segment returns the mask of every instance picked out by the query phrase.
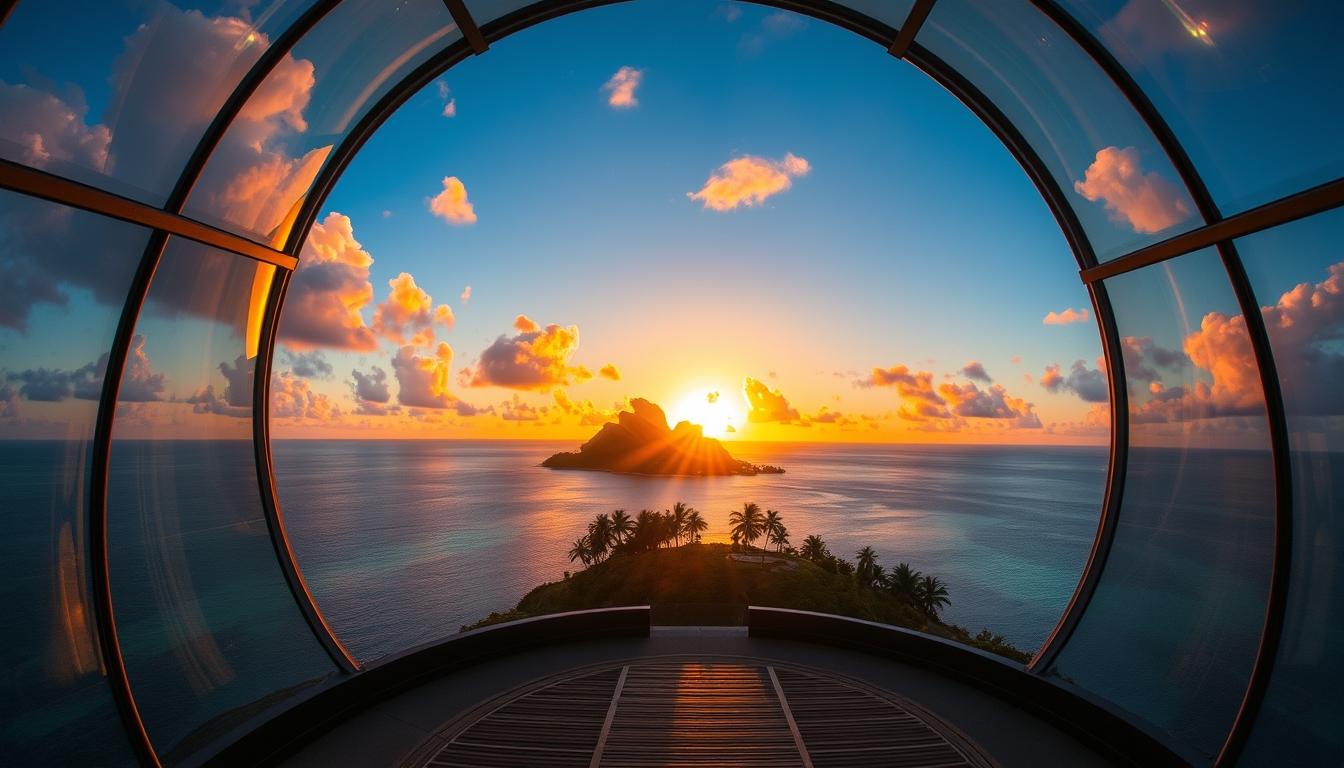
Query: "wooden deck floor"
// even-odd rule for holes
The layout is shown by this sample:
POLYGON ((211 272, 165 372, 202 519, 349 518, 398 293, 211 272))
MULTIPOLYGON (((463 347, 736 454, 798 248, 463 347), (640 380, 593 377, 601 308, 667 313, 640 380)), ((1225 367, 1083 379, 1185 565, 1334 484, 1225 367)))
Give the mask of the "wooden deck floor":
POLYGON ((919 768, 998 768, 994 760, 950 724, 900 696, 859 681, 799 666, 730 658, 709 659, 669 658, 589 669, 530 683, 462 714, 439 731, 432 756, 421 753, 409 763, 416 768, 517 768, 536 766, 586 768, 689 768, 715 766, 825 768, 836 766, 919 768))

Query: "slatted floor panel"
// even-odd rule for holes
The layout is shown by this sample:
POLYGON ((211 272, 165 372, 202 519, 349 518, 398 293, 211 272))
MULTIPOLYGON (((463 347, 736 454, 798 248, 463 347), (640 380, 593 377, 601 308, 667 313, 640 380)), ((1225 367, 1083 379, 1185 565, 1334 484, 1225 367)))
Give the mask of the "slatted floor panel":
POLYGON ((749 659, 675 659, 590 670, 539 682, 462 715, 439 732, 446 743, 426 764, 421 756, 415 768, 520 768, 538 766, 562 768, 693 768, 713 766, 828 768, 839 766, 910 768, 997 768, 996 762, 948 723, 899 696, 852 679, 792 665, 773 665, 749 659), (779 683, 779 695, 770 674, 773 670, 779 683))

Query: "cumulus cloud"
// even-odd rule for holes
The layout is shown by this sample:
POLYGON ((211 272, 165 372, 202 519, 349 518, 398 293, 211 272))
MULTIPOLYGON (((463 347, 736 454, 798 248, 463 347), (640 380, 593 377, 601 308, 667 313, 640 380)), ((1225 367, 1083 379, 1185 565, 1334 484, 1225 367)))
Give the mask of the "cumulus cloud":
POLYGON ((1039 381, 1041 387, 1052 393, 1064 391, 1072 392, 1085 402, 1096 403, 1107 403, 1109 399, 1109 391, 1107 377, 1103 365, 1103 359, 1099 359, 1097 369, 1089 369, 1084 360, 1080 359, 1073 363, 1067 377, 1061 371, 1061 365, 1057 363, 1047 366, 1039 381))
POLYGON ((851 426, 857 423, 840 412, 834 411, 830 411, 827 407, 823 406, 815 416, 808 417, 808 421, 812 423, 831 424, 842 427, 851 426))
POLYGON ((444 178, 442 182, 444 188, 437 196, 427 199, 431 212, 454 226, 476 223, 477 219, 473 204, 468 200, 466 188, 457 177, 450 176, 444 178))
POLYGON ((243 406, 230 405, 224 396, 219 395, 216 391, 214 385, 208 385, 187 398, 184 402, 193 405, 193 412, 199 414, 210 414, 244 418, 250 417, 252 413, 251 405, 243 406))
POLYGON ((272 374, 270 394, 270 414, 272 418, 283 419, 309 419, 324 422, 340 421, 342 414, 340 408, 325 394, 314 392, 306 379, 296 376, 291 370, 276 374, 272 374))
POLYGON ((387 372, 376 365, 371 367, 371 372, 366 374, 356 369, 350 371, 354 381, 349 383, 353 398, 358 401, 385 404, 391 400, 390 386, 387 372))
POLYGON ((450 307, 444 303, 434 307, 431 296, 417 285, 409 273, 403 272, 389 281, 390 291, 386 301, 377 305, 373 319, 373 327, 378 334, 400 345, 410 344, 418 346, 428 346, 435 341, 433 327, 436 323, 444 325, 451 331, 455 321, 450 307))
POLYGON ((425 408, 451 408, 458 400, 449 392, 448 385, 453 352, 448 344, 440 342, 433 354, 422 357, 415 354, 415 347, 408 345, 401 347, 392 361, 393 370, 398 383, 398 403, 407 406, 425 408))
POLYGON ((806 175, 810 170, 810 164, 804 159, 787 152, 782 161, 748 155, 727 162, 713 173, 699 192, 686 194, 690 199, 702 201, 705 209, 724 211, 735 209, 740 205, 753 206, 762 204, 768 197, 789 189, 793 178, 806 175))
POLYGON ((452 98, 446 103, 442 111, 442 116, 449 118, 453 118, 457 115, 457 111, 455 98, 452 98))
POLYGON ((7 418, 17 418, 20 414, 19 391, 12 383, 8 381, 4 371, 0 371, 0 417, 7 418))
POLYGON ((1121 339, 1121 348, 1126 377, 1132 382, 1150 382, 1160 380, 1164 371, 1177 372, 1188 363, 1187 357, 1180 351, 1166 349, 1158 345, 1149 337, 1137 337, 1129 336, 1121 339))
POLYGON ((1344 412, 1344 357, 1339 342, 1344 339, 1344 260, 1329 267, 1327 279, 1319 283, 1302 283, 1282 295, 1275 305, 1261 308, 1274 351, 1276 365, 1293 412, 1305 415, 1337 415, 1344 412))
POLYGON ((580 426, 599 426, 615 419, 621 410, 619 406, 613 410, 603 409, 595 405, 592 401, 587 399, 576 401, 571 399, 563 389, 556 389, 553 396, 557 407, 567 415, 578 417, 580 426))
POLYGON ((319 350, 306 353, 297 353, 281 347, 281 359, 284 365, 289 366, 295 376, 307 379, 331 379, 334 375, 334 370, 331 364, 319 350))
POLYGON ((911 421, 921 422, 933 419, 952 419, 953 415, 948 409, 946 400, 936 392, 933 383, 933 374, 924 370, 912 374, 906 365, 898 365, 885 369, 876 366, 868 380, 854 383, 865 388, 874 386, 894 388, 903 401, 897 412, 898 417, 911 421))
POLYGON ((618 367, 611 363, 609 363, 602 366, 598 371, 598 375, 613 381, 621 381, 622 375, 618 367))
MULTIPOLYGON (((167 380, 166 374, 153 372, 151 362, 144 350, 146 340, 144 334, 137 334, 133 337, 122 379, 118 399, 122 402, 149 402, 161 400, 162 393, 166 390, 167 380)), ((101 365, 105 371, 106 363, 105 359, 101 365)))
POLYGON ((552 324, 544 328, 522 314, 515 319, 516 336, 510 337, 501 335, 481 354, 474 368, 468 368, 461 371, 464 386, 477 387, 495 386, 521 390, 548 391, 554 387, 593 379, 593 373, 583 365, 571 366, 569 362, 579 343, 578 327, 572 325, 567 328, 552 324))
POLYGON ((1185 193, 1176 185, 1164 179, 1156 172, 1143 175, 1139 151, 1135 146, 1122 149, 1113 146, 1099 150, 1094 161, 1085 172, 1085 179, 1074 183, 1074 190, 1090 201, 1104 200, 1104 206, 1112 221, 1130 226, 1136 233, 1147 234, 1159 232, 1191 217, 1192 208, 1185 193))
POLYGON ((374 260, 354 238, 350 218, 332 211, 321 223, 314 223, 302 249, 298 267, 290 281, 279 328, 279 339, 294 350, 307 351, 319 347, 357 351, 377 350, 378 344, 374 330, 365 324, 361 310, 373 301, 373 288, 369 280, 369 268, 374 260))
POLYGON ((748 406, 747 420, 752 423, 767 423, 774 422, 804 424, 803 419, 799 411, 791 405, 778 389, 773 390, 763 382, 747 376, 743 383, 743 394, 748 406))
POLYGON ((966 378, 992 384, 993 379, 985 370, 982 364, 976 361, 970 361, 959 371, 966 378))
POLYGON ((1005 420, 1007 428, 1040 428, 1042 424, 1033 409, 1033 405, 1020 398, 1012 398, 1001 384, 995 384, 982 391, 972 382, 961 385, 949 382, 939 385, 938 392, 947 402, 955 415, 961 417, 1005 420))
POLYGON ((252 415, 252 383, 255 372, 255 364, 249 365, 245 355, 239 355, 231 366, 226 360, 217 366, 227 382, 223 392, 218 394, 212 384, 197 391, 184 401, 193 405, 193 412, 200 414, 212 414, 246 418, 252 415))
POLYGON ((1087 322, 1090 318, 1090 312, 1086 307, 1077 312, 1071 308, 1067 308, 1063 313, 1057 313, 1051 310, 1045 317, 1042 322, 1047 325, 1066 325, 1081 322, 1087 322))
POLYGON ((637 106, 639 102, 635 96, 635 91, 642 81, 643 71, 629 66, 623 66, 602 86, 601 90, 610 92, 607 103, 614 108, 631 108, 637 106))
POLYGON ((109 129, 103 125, 88 126, 85 119, 88 111, 83 90, 73 83, 67 84, 64 93, 54 94, 21 84, 9 84, 0 79, 0 140, 10 145, 0 150, 5 156, 31 166, 44 169, 67 163, 102 172, 106 167, 111 136, 109 129))
POLYGON ((522 401, 518 394, 514 394, 511 400, 501 401, 499 414, 501 419, 508 421, 525 422, 539 422, 548 410, 545 406, 538 408, 522 401))

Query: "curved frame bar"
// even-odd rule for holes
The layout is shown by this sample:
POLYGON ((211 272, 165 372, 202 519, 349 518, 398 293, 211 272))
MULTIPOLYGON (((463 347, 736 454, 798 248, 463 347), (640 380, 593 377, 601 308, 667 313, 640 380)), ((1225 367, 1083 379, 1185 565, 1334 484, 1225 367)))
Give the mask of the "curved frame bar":
POLYGON ((303 577, 286 534, 275 485, 269 428, 269 401, 272 355, 259 352, 263 348, 273 351, 278 332, 279 310, 293 272, 281 271, 273 279, 263 319, 253 387, 253 414, 252 425, 257 475, 264 515, 277 559, 299 609, 325 651, 339 669, 347 674, 359 671, 360 665, 339 641, 319 610, 303 577))

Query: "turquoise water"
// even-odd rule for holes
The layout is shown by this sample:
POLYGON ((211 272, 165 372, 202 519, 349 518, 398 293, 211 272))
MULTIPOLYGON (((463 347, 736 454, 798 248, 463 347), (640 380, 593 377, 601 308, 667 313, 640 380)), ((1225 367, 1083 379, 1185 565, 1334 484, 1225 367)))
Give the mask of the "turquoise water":
POLYGON ((786 475, 704 478, 641 477, 545 469, 537 465, 546 457, 573 444, 520 441, 277 441, 274 445, 276 481, 291 542, 310 587, 330 624, 355 656, 367 660, 455 632, 461 625, 513 606, 530 588, 577 568, 565 555, 594 515, 617 508, 662 510, 681 500, 700 510, 711 524, 705 538, 727 540, 727 515, 747 500, 781 512, 796 546, 807 534, 820 534, 834 553, 851 558, 864 545, 874 547, 887 568, 903 561, 948 583, 953 601, 944 618, 976 630, 987 626, 1023 649, 1034 650, 1045 640, 1072 595, 1094 537, 1104 488, 1107 453, 1101 448, 804 444, 733 444, 735 457, 786 467, 786 475))

